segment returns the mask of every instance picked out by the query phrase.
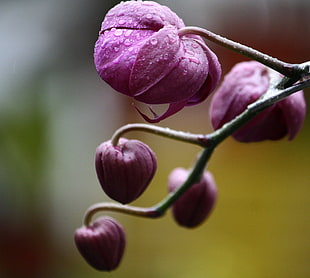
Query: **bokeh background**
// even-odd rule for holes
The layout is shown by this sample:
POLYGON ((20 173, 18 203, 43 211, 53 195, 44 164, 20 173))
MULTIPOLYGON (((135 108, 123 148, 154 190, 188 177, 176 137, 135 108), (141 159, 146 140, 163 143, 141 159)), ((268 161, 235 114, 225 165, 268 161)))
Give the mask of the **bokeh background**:
MULTIPOLYGON (((128 243, 124 258, 119 269, 108 274, 95 271, 86 264, 76 251, 73 240, 74 230, 81 226, 85 209, 93 203, 108 200, 97 182, 94 167, 94 153, 97 145, 110 138, 115 129, 130 122, 142 122, 126 97, 115 92, 97 77, 93 64, 93 48, 104 14, 119 1, 103 0, 0 0, 0 278, 118 277, 179 278, 195 277, 230 278, 238 277, 265 278, 310 278, 309 200, 310 172, 310 116, 309 112, 303 129, 294 141, 267 142, 242 144, 229 139, 222 143, 211 159, 209 167, 216 179, 219 190, 219 197, 216 208, 206 223, 196 229, 189 230, 176 226, 169 212, 162 219, 152 220, 111 213, 126 229, 128 243)), ((186 24, 204 27, 289 62, 302 62, 310 59, 310 2, 306 0, 207 0, 167 0, 157 2, 167 5, 183 18, 186 24)), ((197 147, 142 133, 129 133, 129 137, 143 140, 156 152, 159 165, 157 174, 148 190, 134 205, 152 206, 166 195, 167 174, 175 167, 190 167, 199 151, 197 147)), ((185 109, 159 125, 182 130, 203 133, 211 132, 208 114, 209 100, 199 106, 185 109)), ((241 56, 210 43, 210 47, 218 54, 225 73, 237 62, 245 59, 241 56)), ((305 91, 308 104, 310 91, 305 91)))

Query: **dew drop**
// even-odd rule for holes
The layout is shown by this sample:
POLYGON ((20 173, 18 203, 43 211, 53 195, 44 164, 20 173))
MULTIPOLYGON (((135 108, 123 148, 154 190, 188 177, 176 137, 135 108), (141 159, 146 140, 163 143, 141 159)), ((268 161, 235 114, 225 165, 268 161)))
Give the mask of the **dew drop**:
POLYGON ((120 29, 116 29, 114 32, 114 35, 117 36, 121 36, 123 33, 124 32, 120 29))
POLYGON ((124 42, 125 47, 126 46, 129 46, 133 43, 128 39, 127 38, 124 42))
POLYGON ((198 44, 194 43, 192 43, 192 47, 196 49, 198 48, 198 44))
POLYGON ((124 37, 129 37, 133 31, 134 30, 129 29, 127 30, 126 31, 124 35, 126 36, 124 37))
POLYGON ((172 44, 176 42, 176 37, 171 34, 168 34, 168 41, 171 45, 172 44))
POLYGON ((151 38, 150 41, 151 44, 155 46, 156 44, 157 46, 158 40, 155 38, 151 38))
POLYGON ((153 15, 151 14, 147 14, 145 17, 148 19, 152 19, 153 17, 153 15))
POLYGON ((165 60, 168 60, 169 58, 169 54, 167 53, 166 52, 163 56, 164 61, 165 60))
POLYGON ((119 46, 114 46, 114 52, 118 52, 120 48, 119 46))
POLYGON ((188 72, 185 68, 182 73, 183 76, 186 76, 188 72))
POLYGON ((126 21, 124 19, 120 19, 118 23, 121 25, 127 24, 126 23, 126 21))
POLYGON ((193 57, 192 57, 188 59, 190 60, 188 61, 195 63, 196 64, 200 64, 200 62, 197 58, 193 57))

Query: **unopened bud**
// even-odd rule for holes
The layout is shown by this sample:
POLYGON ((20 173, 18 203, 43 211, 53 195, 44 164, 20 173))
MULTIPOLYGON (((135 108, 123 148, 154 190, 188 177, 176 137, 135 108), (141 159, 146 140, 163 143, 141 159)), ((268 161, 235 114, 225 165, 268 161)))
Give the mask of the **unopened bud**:
POLYGON ((111 198, 123 204, 130 203, 139 197, 145 190, 154 176, 157 166, 156 158, 154 152, 145 144, 137 140, 128 140, 124 138, 121 138, 117 146, 112 145, 111 141, 104 142, 96 149, 95 165, 98 179, 105 193, 111 198))
POLYGON ((89 226, 84 226, 76 230, 74 237, 75 243, 80 253, 89 264, 93 267, 98 270, 105 271, 109 271, 113 270, 118 267, 124 253, 126 243, 126 239, 124 230, 122 226, 111 217, 101 217, 95 221, 89 226))
MULTIPOLYGON (((191 186, 172 206, 172 211, 174 218, 179 225, 191 228, 195 227, 201 224, 209 215, 214 207, 217 196, 217 190, 215 182, 213 177, 210 172, 204 172, 199 182, 191 186)), ((168 180, 168 184, 169 192, 173 192, 185 182, 190 172, 183 168, 176 168, 170 173, 168 180)))
MULTIPOLYGON (((244 111, 248 105, 259 99, 270 88, 270 73, 267 67, 255 61, 242 62, 235 65, 230 72, 226 75, 224 80, 212 99, 210 110, 210 115, 213 127, 218 129, 244 111)), ((267 140, 278 140, 287 135, 289 140, 292 140, 297 134, 301 128, 305 119, 306 107, 303 91, 298 91, 264 110, 235 132, 233 133, 233 137, 240 142, 251 142, 267 140)))

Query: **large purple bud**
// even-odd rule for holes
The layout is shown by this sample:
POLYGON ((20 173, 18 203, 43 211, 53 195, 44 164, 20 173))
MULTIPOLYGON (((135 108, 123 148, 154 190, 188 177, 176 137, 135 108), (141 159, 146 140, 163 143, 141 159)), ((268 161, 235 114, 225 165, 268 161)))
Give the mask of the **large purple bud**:
MULTIPOLYGON (((217 190, 213 175, 207 171, 203 173, 200 181, 191 186, 172 206, 172 210, 173 216, 177 223, 182 226, 189 228, 195 227, 201 224, 210 214, 214 207, 216 201, 217 195, 217 190)), ((168 180, 168 186, 169 192, 173 192, 181 186, 185 182, 189 175, 189 171, 183 168, 176 168, 170 173, 168 180)))
MULTIPOLYGON (((270 72, 267 67, 255 61, 242 62, 235 65, 229 73, 225 76, 224 80, 212 99, 210 110, 210 117, 214 129, 218 129, 244 111, 248 105, 254 102, 267 92, 270 86, 270 72)), ((253 142, 267 140, 278 140, 288 135, 288 139, 291 140, 297 135, 303 124, 306 112, 306 106, 303 91, 299 91, 274 104, 270 107, 264 110, 231 135, 240 142, 253 142)))
POLYGON ((207 47, 199 36, 189 35, 179 36, 177 31, 185 26, 182 20, 167 7, 152 1, 125 1, 115 6, 105 16, 94 51, 94 60, 98 75, 117 91, 146 104, 169 104, 168 110, 159 116, 154 114, 155 119, 151 119, 140 112, 144 119, 150 122, 159 122, 180 110, 185 106, 195 105, 205 100, 218 84, 221 74, 221 67, 215 54, 207 47))
POLYGON ((111 141, 104 142, 97 148, 95 158, 95 165, 98 179, 105 193, 111 198, 123 204, 130 203, 139 197, 145 190, 155 174, 157 166, 157 161, 154 152, 145 144, 137 140, 128 140, 121 137, 117 146, 112 145, 111 141))
POLYGON ((123 227, 111 217, 101 217, 88 226, 84 226, 76 230, 74 237, 75 243, 80 253, 89 264, 96 269, 102 271, 110 271, 117 268, 123 256, 126 243, 126 236, 123 227))

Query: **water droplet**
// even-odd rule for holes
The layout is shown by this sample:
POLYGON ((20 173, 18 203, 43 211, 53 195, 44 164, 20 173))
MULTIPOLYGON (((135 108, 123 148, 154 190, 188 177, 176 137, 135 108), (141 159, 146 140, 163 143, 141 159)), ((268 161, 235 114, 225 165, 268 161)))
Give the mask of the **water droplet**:
POLYGON ((182 73, 182 75, 185 75, 183 76, 187 75, 188 72, 185 68, 182 73))
POLYGON ((193 56, 195 56, 195 53, 191 51, 186 49, 185 51, 188 55, 193 56))
POLYGON ((175 43, 176 41, 176 37, 171 34, 168 34, 168 38, 169 40, 167 41, 171 44, 175 43))
POLYGON ((120 19, 118 23, 121 25, 127 24, 126 23, 126 21, 124 19, 120 19))
POLYGON ((120 48, 119 46, 114 46, 114 52, 118 52, 120 48))
POLYGON ((148 19, 152 19, 153 17, 153 15, 151 14, 147 14, 145 17, 148 19))
POLYGON ((164 22, 166 19, 167 18, 163 15, 160 15, 160 17, 164 22))
POLYGON ((167 53, 166 52, 163 56, 164 61, 165 60, 168 60, 169 58, 169 54, 167 53))
POLYGON ((188 61, 195 63, 196 64, 200 64, 200 62, 197 58, 193 57, 192 57, 188 59, 190 60, 188 61))
POLYGON ((150 41, 151 44, 155 46, 156 44, 157 46, 158 40, 155 38, 151 38, 150 41))
POLYGON ((124 32, 120 29, 116 29, 114 32, 114 35, 117 36, 121 36, 123 33, 124 32))
POLYGON ((127 29, 124 35, 126 36, 124 37, 129 37, 133 31, 133 30, 128 29, 128 31, 127 29))
POLYGON ((192 47, 194 48, 198 48, 198 44, 194 43, 192 43, 192 47))
POLYGON ((128 39, 127 38, 124 42, 125 47, 126 46, 129 46, 133 43, 128 39))

